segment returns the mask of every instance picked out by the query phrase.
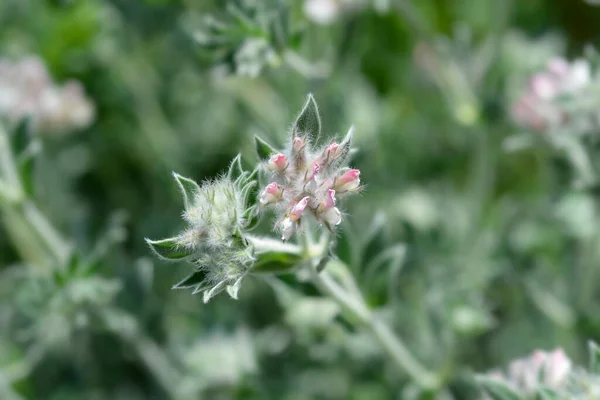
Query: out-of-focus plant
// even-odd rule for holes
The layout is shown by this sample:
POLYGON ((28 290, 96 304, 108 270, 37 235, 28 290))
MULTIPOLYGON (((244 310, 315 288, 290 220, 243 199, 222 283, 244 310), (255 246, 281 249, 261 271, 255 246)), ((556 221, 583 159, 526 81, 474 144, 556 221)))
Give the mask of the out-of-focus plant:
POLYGON ((189 13, 185 24, 195 40, 215 62, 219 66, 225 68, 227 73, 233 73, 244 76, 257 77, 265 67, 278 67, 284 63, 304 75, 314 77, 325 77, 329 72, 327 66, 320 63, 315 64, 307 61, 297 53, 304 30, 294 17, 288 0, 263 1, 245 0, 240 2, 229 2, 222 16, 209 14, 201 16, 195 13, 189 13))
POLYGON ((591 341, 589 345, 590 357, 589 370, 573 365, 572 361, 568 358, 562 349, 557 349, 551 352, 537 350, 529 357, 512 361, 508 368, 507 375, 497 371, 478 376, 478 380, 487 394, 486 398, 524 400, 541 398, 546 399, 572 399, 576 400, 595 399, 600 396, 600 380, 598 364, 600 355, 596 344, 591 341))

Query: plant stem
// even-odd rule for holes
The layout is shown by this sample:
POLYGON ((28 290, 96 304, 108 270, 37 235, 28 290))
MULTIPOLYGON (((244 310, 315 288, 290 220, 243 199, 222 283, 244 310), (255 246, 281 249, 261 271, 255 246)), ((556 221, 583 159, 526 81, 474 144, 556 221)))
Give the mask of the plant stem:
POLYGON ((0 199, 7 229, 16 247, 25 260, 32 262, 37 266, 47 264, 49 258, 61 265, 66 261, 70 252, 70 245, 52 225, 46 217, 33 202, 27 197, 20 179, 16 162, 10 148, 8 134, 1 124, 0 126, 0 188, 3 194, 0 199))
POLYGON ((313 267, 313 281, 322 293, 331 297, 344 310, 351 315, 365 327, 398 367, 404 371, 422 388, 428 390, 435 390, 439 388, 441 383, 438 377, 426 369, 411 353, 403 342, 393 331, 388 325, 374 315, 366 305, 363 298, 358 294, 353 294, 347 291, 335 281, 326 270, 319 273, 313 267))

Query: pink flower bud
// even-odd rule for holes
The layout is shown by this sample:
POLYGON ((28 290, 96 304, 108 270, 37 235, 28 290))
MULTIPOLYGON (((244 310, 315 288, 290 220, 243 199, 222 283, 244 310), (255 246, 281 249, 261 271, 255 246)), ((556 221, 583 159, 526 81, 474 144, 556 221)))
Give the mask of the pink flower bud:
POLYGON ((302 199, 293 207, 291 212, 289 216, 293 221, 295 221, 299 220, 302 214, 308 203, 309 197, 307 196, 302 199))
POLYGON ((360 177, 359 179, 360 171, 357 169, 352 169, 347 171, 341 176, 337 178, 335 184, 335 189, 339 192, 337 193, 342 193, 350 191, 354 191, 358 189, 360 185, 360 177))
POLYGON ((287 157, 283 154, 276 154, 270 158, 268 165, 268 169, 272 171, 281 171, 285 169, 287 165, 287 157))
POLYGON ((273 182, 267 186, 261 195, 260 199, 260 203, 264 205, 267 204, 279 201, 281 199, 282 191, 279 187, 277 183, 273 182))
POLYGON ((325 151, 326 156, 327 156, 330 158, 334 158, 336 157, 339 150, 339 146, 338 144, 334 142, 327 147, 325 151))

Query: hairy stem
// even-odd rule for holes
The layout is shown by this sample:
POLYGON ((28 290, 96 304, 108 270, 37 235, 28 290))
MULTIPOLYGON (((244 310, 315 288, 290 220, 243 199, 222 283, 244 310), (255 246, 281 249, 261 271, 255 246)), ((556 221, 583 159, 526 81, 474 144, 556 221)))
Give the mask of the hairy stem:
POLYGON ((428 390, 434 390, 440 387, 440 379, 429 371, 414 357, 406 346, 387 324, 375 316, 365 303, 361 295, 355 292, 350 292, 336 282, 330 274, 325 270, 319 273, 313 268, 313 281, 322 293, 330 297, 355 320, 371 333, 374 338, 385 352, 400 369, 404 371, 422 388, 428 390))

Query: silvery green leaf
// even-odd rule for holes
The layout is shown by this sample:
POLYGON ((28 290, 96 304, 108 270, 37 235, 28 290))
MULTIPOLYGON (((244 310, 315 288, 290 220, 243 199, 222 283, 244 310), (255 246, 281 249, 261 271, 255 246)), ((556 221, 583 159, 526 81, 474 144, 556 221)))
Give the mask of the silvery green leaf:
POLYGON ((555 391, 549 388, 539 388, 537 391, 537 398, 540 400, 560 400, 559 394, 555 391))
POLYGON ((292 133, 294 137, 300 135, 308 135, 313 143, 317 142, 321 132, 321 122, 317 104, 312 94, 309 94, 302 110, 298 116, 294 124, 292 133))
POLYGON ((11 135, 10 142, 13 154, 18 156, 25 151, 30 142, 31 128, 31 118, 24 118, 19 121, 11 135))
POLYGON ((196 182, 191 179, 182 176, 174 172, 173 171, 173 175, 177 182, 183 195, 185 208, 187 209, 193 206, 194 198, 195 194, 200 191, 200 188, 196 182))
POLYGON ((259 137, 255 135, 254 140, 256 152, 260 161, 265 161, 269 159, 269 157, 278 151, 275 149, 265 141, 259 137))
POLYGON ((260 215, 258 207, 254 205, 247 208, 244 213, 244 225, 241 227, 245 230, 250 230, 254 228, 256 226, 260 219, 260 215))
POLYGON ((206 303, 212 298, 221 292, 226 288, 227 281, 221 281, 209 290, 205 290, 203 296, 203 302, 206 303))
POLYGON ((477 381, 480 385, 493 400, 526 400, 518 392, 506 383, 502 381, 484 376, 478 376, 477 381))
POLYGON ((241 282, 243 278, 244 277, 240 277, 233 285, 227 285, 226 289, 228 293, 233 299, 237 300, 238 298, 238 293, 241 286, 241 282))
POLYGON ((258 197, 258 189, 256 181, 250 181, 246 186, 242 188, 242 194, 243 204, 247 206, 251 206, 255 205, 258 197))
POLYGON ((340 144, 339 149, 340 147, 340 154, 338 159, 336 162, 337 165, 343 165, 347 160, 351 150, 353 137, 355 128, 351 126, 348 132, 340 144))
POLYGON ((284 273, 291 272, 298 264, 302 258, 300 254, 281 251, 270 251, 256 254, 255 253, 256 261, 252 269, 252 273, 284 273))
POLYGON ((590 372, 594 374, 600 374, 600 348, 595 342, 591 341, 589 341, 588 346, 590 354, 590 372))
POLYGON ((191 252, 187 250, 182 248, 178 244, 178 238, 176 237, 169 238, 160 240, 151 240, 147 238, 145 240, 156 255, 160 258, 164 260, 168 260, 172 261, 181 260, 186 258, 192 254, 191 252))
POLYGON ((244 174, 244 171, 241 164, 241 154, 238 154, 232 161, 229 167, 228 174, 228 178, 234 181, 244 174))

